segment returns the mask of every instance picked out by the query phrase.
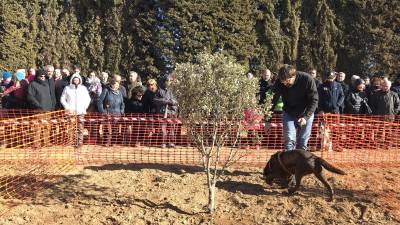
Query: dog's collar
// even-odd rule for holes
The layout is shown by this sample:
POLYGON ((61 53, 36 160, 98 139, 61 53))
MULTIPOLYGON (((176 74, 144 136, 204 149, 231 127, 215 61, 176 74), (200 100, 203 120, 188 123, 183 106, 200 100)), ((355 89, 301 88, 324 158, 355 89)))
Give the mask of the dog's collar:
POLYGON ((291 174, 290 172, 285 166, 282 162, 281 159, 281 157, 280 157, 283 152, 283 151, 279 153, 278 156, 278 161, 280 165, 286 173, 291 174))

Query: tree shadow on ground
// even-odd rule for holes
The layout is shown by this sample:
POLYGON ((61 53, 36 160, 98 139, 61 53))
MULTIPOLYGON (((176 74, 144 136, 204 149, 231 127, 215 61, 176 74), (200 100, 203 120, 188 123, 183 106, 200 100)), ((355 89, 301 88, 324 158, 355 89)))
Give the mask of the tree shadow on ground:
POLYGON ((130 202, 131 205, 135 205, 141 208, 146 209, 170 209, 180 214, 190 215, 194 215, 196 213, 189 213, 185 211, 180 209, 176 206, 168 202, 160 203, 158 204, 151 201, 147 199, 132 199, 130 202))
MULTIPOLYGON (((176 174, 180 175, 181 174, 188 173, 192 174, 205 172, 203 167, 199 166, 182 165, 172 164, 163 164, 143 163, 131 163, 127 164, 109 164, 98 166, 88 166, 83 169, 93 170, 94 171, 107 170, 111 171, 116 170, 124 170, 139 171, 145 169, 150 169, 159 170, 176 174)), ((235 176, 251 176, 254 172, 247 172, 235 170, 231 171, 224 171, 224 175, 235 176)))
MULTIPOLYGON (((191 215, 195 214, 187 212, 168 202, 156 203, 148 199, 144 199, 134 198, 130 196, 115 196, 115 189, 86 182, 89 176, 79 174, 75 175, 54 176, 50 179, 45 179, 40 176, 22 176, 15 177, 15 183, 8 185, 13 185, 14 189, 8 191, 9 195, 7 196, 10 203, 5 206, 12 207, 22 204, 27 204, 36 206, 69 205, 98 206, 98 207, 111 206, 128 207, 131 205, 135 205, 142 208, 149 209, 155 208, 158 209, 170 209, 180 214, 191 215), (14 203, 13 200, 18 200, 18 203, 14 203), (16 205, 11 205, 12 203, 16 205)), ((7 179, 11 179, 9 175, 7 179)))
MULTIPOLYGON (((241 181, 231 181, 222 181, 218 182, 216 186, 220 189, 233 193, 241 192, 242 194, 260 196, 269 196, 284 197, 299 196, 305 198, 327 198, 328 196, 325 187, 312 186, 302 185, 296 193, 289 195, 286 188, 279 187, 275 185, 271 186, 266 185, 266 186, 260 184, 241 181)), ((376 193, 371 192, 359 191, 337 187, 333 187, 334 191, 334 196, 335 200, 340 201, 344 200, 349 201, 356 203, 371 203, 376 193)))
POLYGON ((244 194, 251 195, 257 195, 255 196, 264 195, 277 195, 277 196, 281 195, 281 193, 275 190, 265 190, 265 188, 263 185, 246 182, 240 181, 242 182, 234 181, 221 181, 216 184, 217 188, 225 190, 229 192, 234 193, 240 192, 244 194))

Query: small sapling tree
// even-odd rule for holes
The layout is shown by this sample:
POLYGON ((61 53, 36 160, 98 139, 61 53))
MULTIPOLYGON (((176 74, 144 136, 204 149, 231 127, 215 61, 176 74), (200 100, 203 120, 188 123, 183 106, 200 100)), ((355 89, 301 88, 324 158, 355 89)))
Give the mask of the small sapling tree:
POLYGON ((208 200, 208 208, 210 213, 213 213, 215 208, 215 197, 216 185, 227 167, 244 156, 249 153, 249 149, 244 149, 238 146, 241 132, 246 128, 242 124, 252 124, 261 122, 256 117, 244 120, 244 112, 249 109, 264 117, 270 116, 269 111, 271 100, 269 97, 265 104, 259 106, 256 95, 259 89, 258 82, 256 78, 247 79, 245 66, 240 64, 232 57, 219 53, 212 54, 206 53, 200 53, 193 62, 189 63, 176 64, 175 79, 172 86, 177 98, 179 105, 179 111, 192 144, 196 147, 201 156, 204 169, 207 175, 207 181, 209 193, 208 200))

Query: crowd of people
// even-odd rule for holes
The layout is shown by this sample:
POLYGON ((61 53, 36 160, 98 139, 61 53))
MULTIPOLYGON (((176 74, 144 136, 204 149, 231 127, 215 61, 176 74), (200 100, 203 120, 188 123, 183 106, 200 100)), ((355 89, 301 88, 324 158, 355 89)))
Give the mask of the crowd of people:
POLYGON ((123 80, 121 76, 116 74, 112 76, 105 72, 103 72, 98 75, 93 71, 86 76, 81 76, 81 70, 79 66, 74 66, 74 72, 72 73, 67 69, 55 69, 50 65, 41 70, 29 69, 27 74, 23 68, 14 72, 6 71, 1 73, 1 84, 0 89, 1 107, 7 109, 29 109, 45 111, 51 111, 63 109, 70 113, 84 114, 88 111, 109 114, 138 113, 159 113, 176 114, 176 99, 168 87, 170 82, 171 78, 167 76, 162 78, 159 82, 153 79, 148 79, 145 85, 142 84, 141 77, 134 71, 130 72, 127 80, 123 80), (88 96, 91 98, 75 98, 78 96, 88 96), (79 93, 74 98, 75 88, 79 93))
MULTIPOLYGON (((51 111, 64 109, 68 114, 82 116, 89 112, 111 115, 120 115, 126 113, 139 113, 158 114, 163 116, 178 115, 178 103, 170 87, 173 76, 163 76, 160 80, 150 79, 143 83, 139 74, 134 71, 130 71, 126 79, 116 74, 110 76, 105 71, 98 74, 92 70, 87 76, 82 76, 80 66, 74 66, 72 73, 67 69, 56 69, 49 64, 39 71, 33 68, 2 72, 0 77, 1 81, 0 89, 1 107, 7 109, 30 109, 44 111, 51 111)), ((399 113, 400 74, 393 83, 388 78, 379 76, 370 77, 353 75, 347 84, 346 76, 344 72, 326 71, 319 77, 316 70, 312 69, 307 73, 296 71, 294 67, 286 65, 275 75, 268 69, 261 70, 257 96, 260 104, 264 103, 268 95, 273 95, 273 111, 278 112, 283 112, 283 119, 285 126, 285 148, 289 150, 297 148, 306 149, 308 138, 315 113, 356 114, 363 114, 386 115, 390 121, 399 113), (300 128, 299 136, 303 138, 296 140, 294 130, 300 128)), ((164 126, 162 136, 173 136, 174 132, 168 132, 164 126)), ((258 79, 248 72, 247 77, 251 79, 258 79)), ((174 147, 173 140, 166 145, 174 147)))
MULTIPOLYGON (((72 74, 68 69, 55 69, 54 66, 49 65, 40 70, 36 70, 32 68, 28 69, 26 74, 25 69, 19 69, 14 72, 6 71, 1 73, 1 86, 0 95, 2 108, 9 109, 31 109, 45 112, 64 109, 68 114, 80 117, 83 117, 87 112, 98 113, 111 116, 118 116, 127 113, 142 113, 161 114, 166 117, 177 113, 177 102, 169 87, 172 78, 169 76, 162 77, 158 82, 154 79, 148 79, 145 85, 142 84, 141 77, 134 71, 130 72, 127 81, 123 80, 121 76, 116 74, 111 76, 105 72, 100 73, 99 76, 93 71, 89 72, 88 76, 81 76, 81 67, 75 66, 72 74)), ((83 135, 80 134, 78 144, 82 144, 83 135)), ((167 137, 169 131, 165 131, 165 139, 172 139, 167 137)), ((79 124, 81 134, 83 124, 79 124)), ((174 143, 170 142, 170 147, 174 147, 174 143)))
MULTIPOLYGON (((260 82, 260 88, 259 97, 260 103, 264 102, 268 95, 272 95, 273 110, 283 113, 282 118, 284 142, 284 150, 302 149, 307 150, 315 113, 350 114, 380 115, 388 121, 394 121, 399 112, 400 106, 399 94, 400 90, 400 74, 396 79, 393 86, 391 81, 387 78, 382 76, 373 76, 370 83, 370 78, 366 76, 362 77, 355 75, 352 76, 348 85, 345 81, 345 73, 341 72, 329 71, 323 72, 322 81, 318 79, 317 72, 315 69, 311 69, 308 74, 303 72, 297 71, 295 67, 288 65, 284 65, 274 77, 269 69, 263 70, 260 82)), ((340 132, 339 128, 334 132, 340 132)))
MULTIPOLYGON (((326 71, 322 76, 318 76, 316 69, 310 69, 309 74, 314 80, 318 94, 318 105, 315 112, 320 113, 348 114, 387 115, 392 117, 398 114, 400 109, 400 103, 399 99, 400 91, 400 73, 396 78, 393 83, 386 77, 382 76, 372 76, 374 77, 364 76, 352 75, 348 83, 345 80, 346 76, 345 72, 326 71)), ((270 69, 266 69, 261 73, 260 86, 260 103, 264 102, 268 93, 274 93, 274 85, 278 80, 278 76, 272 76, 270 69)), ((276 111, 281 111, 281 107, 276 111)))

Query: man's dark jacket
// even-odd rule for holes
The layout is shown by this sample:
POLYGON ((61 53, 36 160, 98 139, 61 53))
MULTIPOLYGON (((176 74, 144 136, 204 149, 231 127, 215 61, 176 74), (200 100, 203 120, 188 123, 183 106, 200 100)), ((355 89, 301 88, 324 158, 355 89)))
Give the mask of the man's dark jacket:
POLYGON ((345 97, 342 88, 342 86, 338 83, 334 81, 332 82, 327 81, 320 85, 318 89, 319 99, 318 109, 323 112, 328 113, 334 113, 339 114, 340 112, 340 107, 343 106, 344 101, 345 97))
POLYGON ((27 99, 33 109, 35 109, 45 111, 52 111, 55 109, 56 103, 55 89, 54 80, 52 79, 40 80, 38 76, 37 76, 34 81, 31 82, 28 87, 28 92, 27 99))
POLYGON ((279 96, 282 96, 283 105, 283 111, 296 118, 300 118, 305 117, 307 120, 314 113, 318 105, 318 94, 317 90, 316 85, 312 77, 306 73, 298 71, 296 73, 296 77, 294 83, 291 87, 287 87, 279 81, 275 82, 274 88, 273 89, 275 93, 273 100, 273 106, 278 102, 279 96))

